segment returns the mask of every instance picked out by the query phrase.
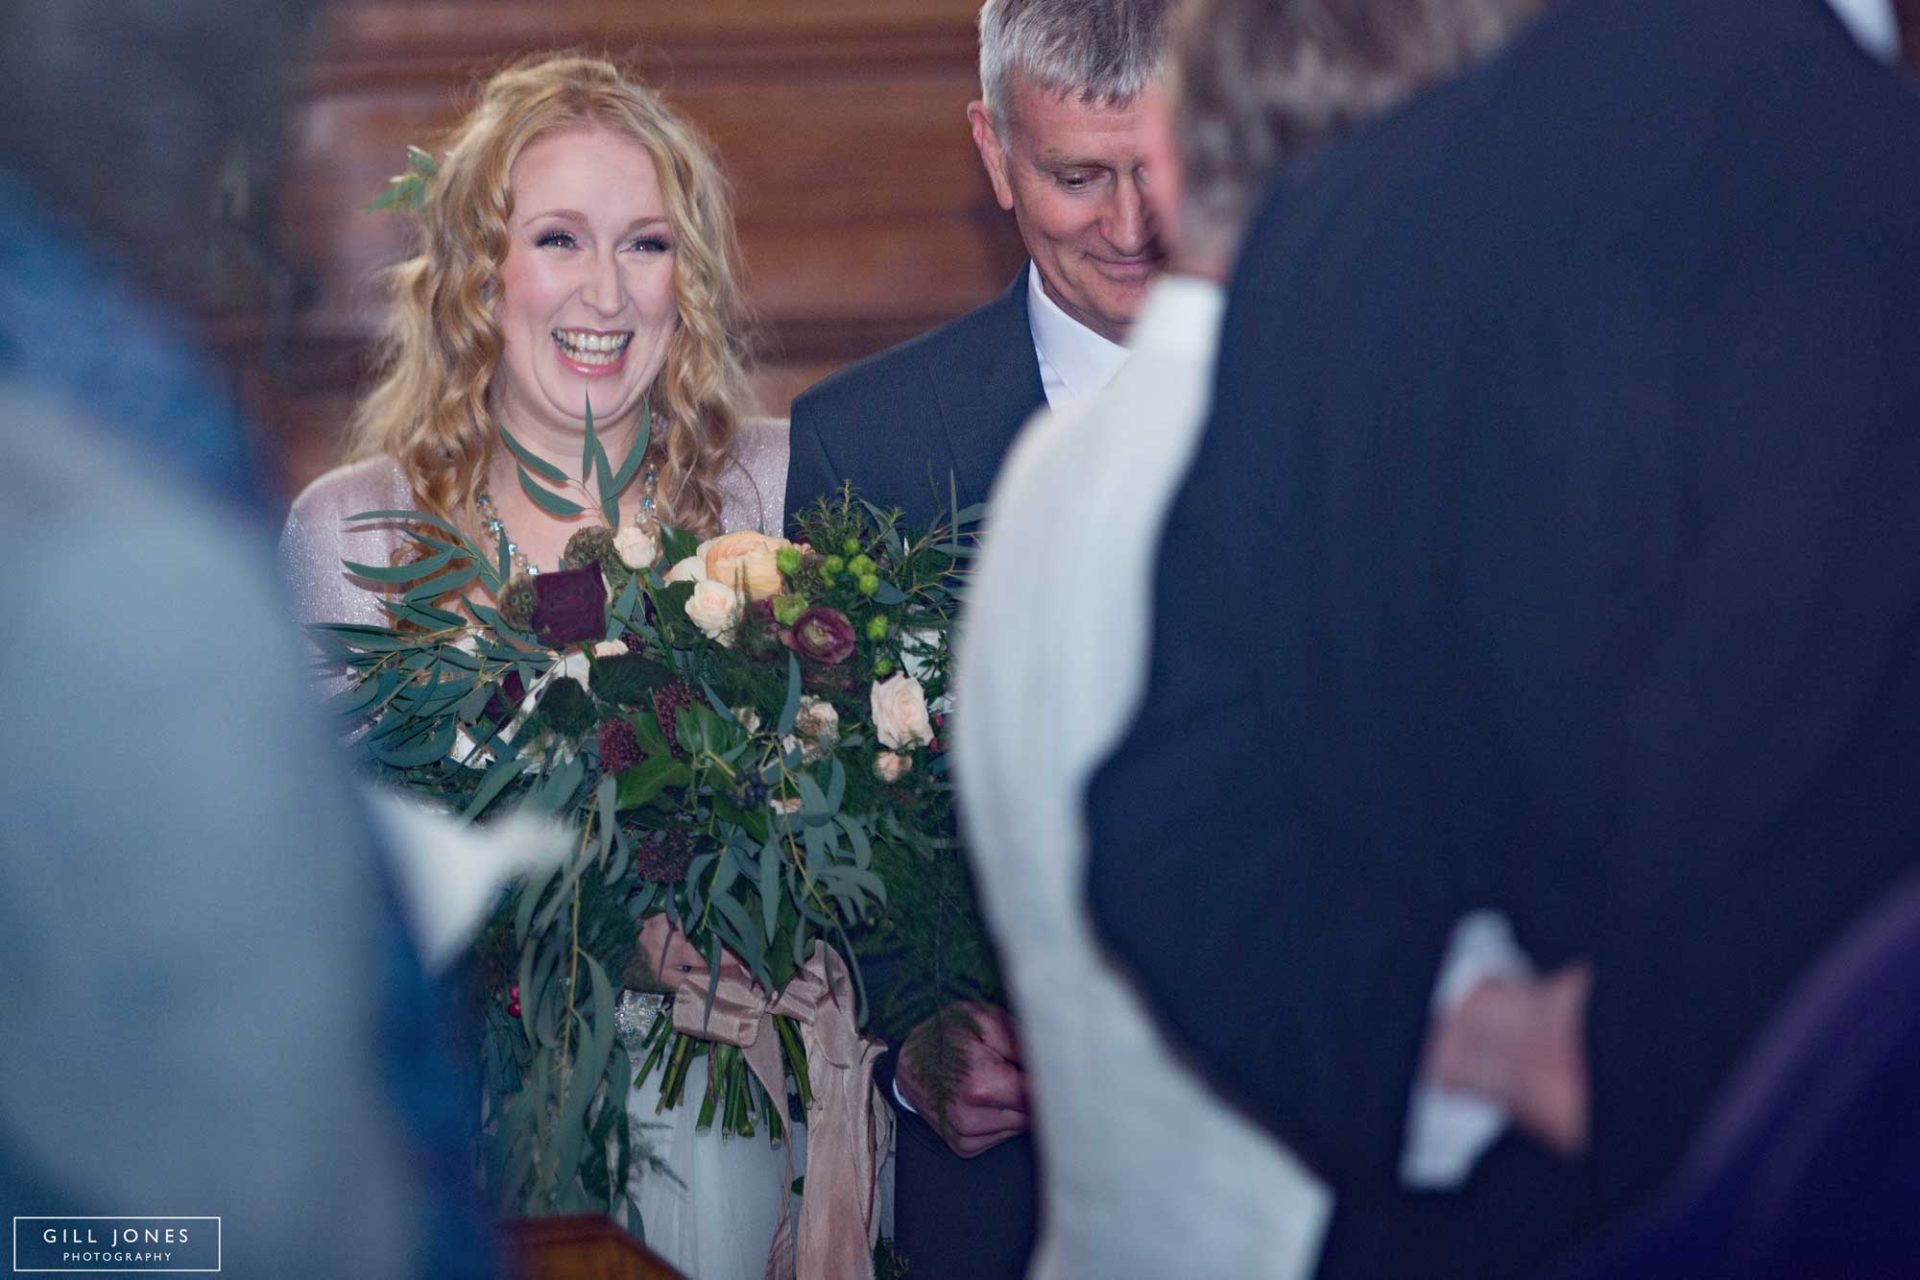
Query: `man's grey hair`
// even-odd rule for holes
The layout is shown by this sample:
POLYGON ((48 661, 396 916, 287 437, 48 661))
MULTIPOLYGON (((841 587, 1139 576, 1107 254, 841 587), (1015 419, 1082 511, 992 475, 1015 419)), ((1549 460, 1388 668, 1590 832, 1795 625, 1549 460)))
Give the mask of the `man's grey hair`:
POLYGON ((1124 106, 1133 102, 1160 70, 1168 17, 1178 0, 985 0, 979 14, 981 83, 984 101, 996 128, 1004 133, 1016 75, 1038 89, 1093 105, 1124 106))
POLYGON ((1537 8, 1538 0, 1190 0, 1176 21, 1170 39, 1167 82, 1174 104, 1174 140, 1185 174, 1182 230, 1237 238, 1254 201, 1280 165, 1380 115, 1407 97, 1475 62, 1500 45, 1537 8))

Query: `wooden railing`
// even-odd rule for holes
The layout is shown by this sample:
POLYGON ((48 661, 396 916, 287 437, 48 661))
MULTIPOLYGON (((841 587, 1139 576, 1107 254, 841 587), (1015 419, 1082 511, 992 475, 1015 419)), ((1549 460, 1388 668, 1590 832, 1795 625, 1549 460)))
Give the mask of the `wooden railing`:
POLYGON ((511 1221, 500 1228, 516 1280, 687 1280, 681 1273, 607 1219, 594 1214, 511 1221))

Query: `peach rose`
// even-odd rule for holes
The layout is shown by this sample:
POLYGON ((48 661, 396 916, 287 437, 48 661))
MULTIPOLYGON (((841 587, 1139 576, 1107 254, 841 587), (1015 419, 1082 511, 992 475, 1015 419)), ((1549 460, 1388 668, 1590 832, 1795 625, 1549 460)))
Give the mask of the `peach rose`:
POLYGON ((750 531, 739 531, 713 539, 701 546, 707 577, 738 589, 743 581, 748 601, 768 600, 785 589, 777 561, 778 552, 793 545, 786 540, 750 531))
POLYGON ((699 583, 708 579, 703 558, 697 554, 685 558, 675 563, 664 576, 664 582, 670 585, 684 582, 699 583))
POLYGON ((882 781, 891 784, 899 781, 911 770, 911 760, 905 756, 889 751, 877 753, 874 764, 875 775, 882 781))
POLYGON ((933 734, 923 688, 916 679, 901 673, 874 684, 870 694, 870 708, 877 737, 883 745, 894 751, 903 751, 933 742, 933 734))
POLYGON ((703 580, 696 583, 686 606, 686 616, 709 637, 724 646, 731 646, 733 631, 741 615, 744 603, 738 592, 721 581, 703 580))

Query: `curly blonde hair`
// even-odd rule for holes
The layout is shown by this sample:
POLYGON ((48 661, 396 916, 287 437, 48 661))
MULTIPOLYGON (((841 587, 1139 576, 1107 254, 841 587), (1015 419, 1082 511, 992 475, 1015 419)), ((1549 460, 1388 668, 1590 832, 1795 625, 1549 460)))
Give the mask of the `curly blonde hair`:
POLYGON ((679 320, 663 366, 647 396, 656 427, 648 452, 657 460, 660 519, 707 537, 720 531, 719 478, 749 400, 744 339, 747 317, 735 276, 736 245, 728 185, 708 144, 693 126, 632 75, 605 59, 568 55, 523 60, 489 78, 474 109, 455 127, 421 210, 422 250, 388 273, 394 301, 378 382, 357 409, 351 427, 353 457, 387 454, 400 464, 423 511, 459 522, 472 512, 499 441, 488 399, 504 343, 494 316, 512 209, 509 175, 519 154, 538 137, 575 126, 602 126, 636 141, 653 156, 675 245, 674 280, 679 320))

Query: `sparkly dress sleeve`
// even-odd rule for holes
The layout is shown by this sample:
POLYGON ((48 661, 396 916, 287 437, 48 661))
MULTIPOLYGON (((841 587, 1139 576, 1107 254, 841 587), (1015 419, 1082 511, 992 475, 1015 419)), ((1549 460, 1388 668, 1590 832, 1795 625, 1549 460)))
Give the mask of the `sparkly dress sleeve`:
POLYGON ((377 457, 337 468, 318 478, 294 500, 278 546, 282 571, 293 590, 298 620, 305 624, 341 622, 378 625, 384 622, 378 585, 350 574, 345 562, 386 566, 402 540, 395 526, 381 521, 349 525, 350 517, 374 510, 409 510, 415 505, 401 469, 389 458, 377 457))
POLYGON ((786 419, 758 418, 745 421, 739 427, 729 464, 721 476, 723 532, 756 531, 779 535, 783 527, 783 504, 789 456, 789 425, 786 419))
MULTIPOLYGON (((390 458, 380 456, 335 468, 315 480, 293 502, 279 542, 280 571, 292 590, 296 621, 304 625, 331 623, 385 625, 389 620, 381 608, 382 586, 349 573, 346 561, 371 566, 388 566, 403 540, 396 524, 374 521, 349 523, 353 516, 379 510, 410 510, 416 506, 401 468, 390 458)), ((352 683, 346 668, 322 663, 315 672, 321 694, 343 692, 352 683)))

